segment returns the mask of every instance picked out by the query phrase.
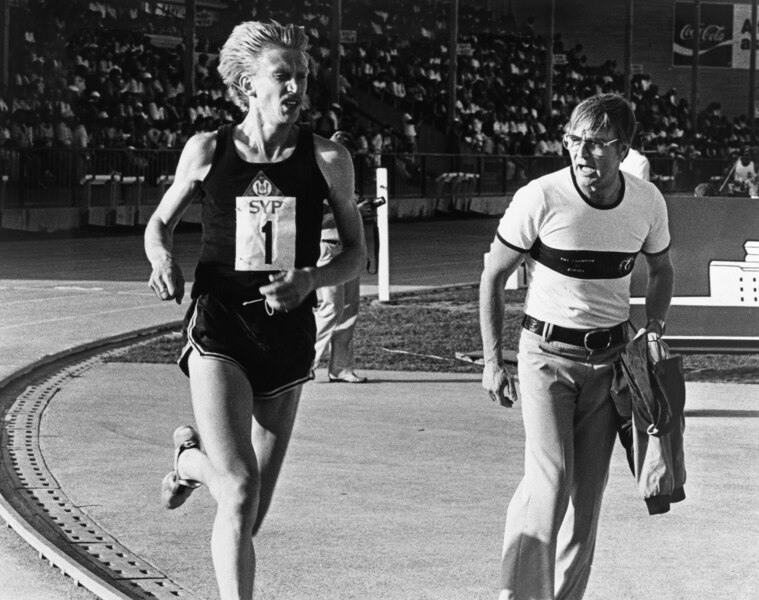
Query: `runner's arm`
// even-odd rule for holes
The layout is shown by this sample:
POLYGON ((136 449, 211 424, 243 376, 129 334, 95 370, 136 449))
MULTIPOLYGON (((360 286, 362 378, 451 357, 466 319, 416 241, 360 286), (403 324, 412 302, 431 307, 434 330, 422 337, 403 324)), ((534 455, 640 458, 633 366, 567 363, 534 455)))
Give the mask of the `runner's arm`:
POLYGON ((181 154, 172 184, 167 190, 155 211, 147 223, 144 238, 144 247, 146 255, 151 264, 152 270, 148 285, 162 300, 174 300, 180 304, 184 294, 184 278, 180 268, 173 258, 173 233, 182 216, 189 206, 199 188, 201 180, 208 172, 215 142, 214 134, 200 134, 194 136, 188 141, 181 154))
POLYGON ((328 203, 332 212, 342 245, 343 251, 327 264, 314 270, 314 288, 335 285, 352 279, 359 274, 365 259, 365 245, 362 221, 359 209, 355 200, 355 177, 352 160, 349 152, 342 145, 316 137, 316 151, 317 161, 327 182, 329 189, 328 203))

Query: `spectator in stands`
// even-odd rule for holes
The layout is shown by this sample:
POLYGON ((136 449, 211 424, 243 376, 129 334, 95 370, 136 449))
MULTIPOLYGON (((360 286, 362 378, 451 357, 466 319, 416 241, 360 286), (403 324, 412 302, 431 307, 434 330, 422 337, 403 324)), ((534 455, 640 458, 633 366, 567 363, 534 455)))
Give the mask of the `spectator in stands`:
POLYGON ((736 185, 740 188, 745 188, 747 183, 748 179, 756 175, 757 171, 752 156, 751 147, 744 147, 740 156, 735 162, 733 166, 733 179, 736 185))
POLYGON ((124 148, 126 136, 123 130, 123 119, 115 117, 111 117, 106 120, 104 134, 105 148, 124 148))
POLYGON ((336 131, 340 129, 343 112, 339 103, 331 103, 326 112, 325 119, 325 125, 322 129, 321 133, 326 137, 333 135, 336 131))
POLYGON ((748 196, 753 199, 759 199, 759 175, 755 174, 747 179, 745 183, 745 187, 748 193, 748 196))
MULTIPOLYGON (((116 113, 121 94, 132 89, 151 121, 157 120, 152 108, 169 110, 168 100, 184 94, 182 48, 160 49, 148 43, 142 32, 181 34, 177 19, 150 14, 150 3, 125 7, 103 2, 106 11, 89 9, 86 1, 75 15, 77 34, 68 33, 72 20, 51 0, 21 3, 20 13, 27 15, 17 31, 11 31, 11 87, 0 94, 0 112, 5 104, 12 115, 16 110, 31 110, 41 114, 50 106, 51 118, 77 116, 89 122, 91 116, 83 114, 90 91, 99 91, 103 100, 97 110, 111 116, 132 116, 135 107, 116 113), (159 95, 167 101, 163 107, 159 95)), ((492 37, 481 32, 488 27, 477 7, 461 6, 460 36, 472 45, 472 57, 460 57, 461 99, 464 119, 470 103, 481 110, 484 123, 495 117, 493 107, 498 106, 513 126, 506 132, 484 128, 483 135, 462 129, 455 147, 467 136, 485 153, 495 144, 494 151, 520 152, 519 144, 530 128, 537 136, 567 119, 570 108, 594 90, 621 88, 623 81, 612 60, 597 66, 589 65, 580 45, 566 49, 558 36, 554 41, 555 50, 567 56, 567 64, 555 73, 554 99, 550 113, 544 115, 542 103, 543 81, 533 76, 544 58, 545 44, 528 25, 523 32, 495 29, 492 37), (505 139, 518 131, 522 133, 520 140, 505 139)), ((345 17, 359 33, 360 43, 345 49, 343 76, 340 102, 347 108, 352 84, 362 83, 368 89, 376 76, 386 102, 395 98, 386 86, 405 86, 415 123, 430 122, 442 132, 447 130, 446 66, 447 58, 447 26, 431 1, 388 12, 386 1, 372 6, 370 20, 363 3, 345 6, 345 17), (380 27, 383 36, 372 35, 372 27, 380 27)), ((693 156, 695 150, 705 157, 726 158, 751 142, 747 118, 743 115, 728 121, 718 103, 711 103, 699 116, 698 139, 688 131, 691 115, 687 100, 678 98, 674 87, 661 94, 649 75, 634 75, 632 93, 642 134, 658 130, 667 138, 658 145, 662 157, 693 156)), ((288 0, 260 5, 255 9, 275 18, 300 11, 310 14, 309 25, 320 38, 311 71, 329 73, 328 45, 324 42, 329 20, 321 5, 306 6, 288 0)), ((223 91, 215 72, 212 44, 201 35, 198 39, 198 95, 208 93, 207 109, 201 107, 202 117, 227 120, 229 115, 215 102, 223 91)), ((183 114, 185 102, 173 106, 179 122, 189 118, 183 114)), ((323 107, 329 104, 317 96, 314 105, 323 107)), ((208 129, 208 120, 201 120, 197 127, 208 129)), ((350 127, 344 119, 338 127, 350 127)), ((335 128, 326 128, 323 132, 326 136, 335 128)))
POLYGON ((417 153, 417 133, 414 119, 409 112, 404 112, 401 117, 401 123, 402 133, 405 145, 405 146, 402 150, 409 153, 417 153))
POLYGON ((711 183, 700 183, 695 187, 694 194, 697 197, 707 197, 718 196, 717 188, 711 183))
POLYGON ((76 149, 86 149, 89 145, 89 135, 85 123, 75 116, 71 121, 72 129, 72 147, 76 149))
MULTIPOLYGON (((318 303, 314 311, 317 325, 315 349, 314 369, 318 366, 323 355, 328 349, 328 378, 329 382, 362 383, 367 381, 366 377, 358 376, 355 372, 355 358, 353 340, 360 304, 360 276, 334 286, 321 287, 317 291, 318 303)), ((327 264, 342 252, 342 245, 336 228, 334 216, 327 202, 325 202, 321 239, 321 254, 316 266, 322 266, 327 264)), ((355 159, 357 147, 352 135, 343 131, 337 131, 330 139, 347 148, 355 159)), ((364 219, 369 217, 370 206, 367 201, 357 203, 364 219)))
POLYGON ((392 128, 390 124, 384 124, 382 130, 382 153, 392 153, 396 151, 395 142, 393 136, 393 132, 392 128))
POLYGON ((145 230, 145 250, 152 267, 149 284, 161 301, 183 300, 184 278, 172 255, 172 231, 198 191, 214 218, 203 222, 204 238, 186 321, 187 345, 179 362, 191 383, 191 396, 203 442, 194 427, 183 426, 174 431, 174 467, 162 483, 164 506, 174 509, 184 503, 195 488, 205 482, 217 503, 211 547, 220 597, 251 599, 254 591, 255 561, 253 541, 268 509, 286 453, 304 381, 309 380, 314 353, 314 290, 354 278, 362 266, 364 243, 354 197, 354 174, 348 150, 297 126, 308 77, 307 38, 302 27, 246 22, 235 27, 220 53, 219 72, 245 114, 243 122, 193 137, 183 149, 174 179, 145 230), (321 203, 326 196, 334 213, 343 252, 324 267, 318 267, 321 203), (244 208, 281 195, 281 205, 268 211, 228 210, 230 203, 244 208), (237 246, 234 232, 236 219, 241 236, 237 246))
POLYGON ((548 141, 547 134, 542 133, 537 135, 537 143, 535 147, 535 156, 546 156, 549 152, 548 141))
POLYGON ((4 84, 0 84, 0 114, 5 114, 10 112, 10 108, 6 100, 7 94, 7 86, 4 84))
POLYGON ((10 126, 10 131, 11 143, 13 147, 24 150, 30 149, 34 147, 34 131, 29 122, 29 111, 17 111, 14 115, 14 119, 10 126))
POLYGON ((381 158, 384 148, 384 142, 383 129, 379 126, 375 126, 372 133, 370 141, 370 154, 374 166, 378 168, 381 164, 381 158))
POLYGON ((6 113, 0 113, 0 147, 5 148, 9 148, 12 144, 12 138, 9 126, 8 125, 8 117, 6 113))
POLYGON ((550 134, 548 140, 548 146, 547 153, 548 155, 561 156, 563 152, 563 148, 562 144, 560 140, 561 136, 559 133, 553 132, 555 133, 550 134))
POLYGON ((72 117, 66 117, 60 116, 55 125, 55 135, 56 145, 61 148, 71 148, 73 144, 73 132, 70 124, 72 117))

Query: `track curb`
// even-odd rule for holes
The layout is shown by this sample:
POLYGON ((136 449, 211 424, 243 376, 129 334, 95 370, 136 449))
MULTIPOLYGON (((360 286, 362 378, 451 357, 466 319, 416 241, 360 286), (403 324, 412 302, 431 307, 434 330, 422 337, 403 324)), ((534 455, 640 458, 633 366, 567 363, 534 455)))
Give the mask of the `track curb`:
MULTIPOLYGON (((61 541, 53 541, 51 532, 47 535, 34 525, 34 515, 25 515, 17 510, 10 498, 12 494, 0 488, 0 518, 25 541, 37 551, 39 557, 71 578, 74 585, 84 587, 102 600, 132 600, 146 597, 143 590, 135 590, 135 594, 129 594, 110 582, 93 561, 88 561, 79 554, 75 556, 60 547, 61 541)), ((164 334, 181 327, 182 321, 172 321, 166 324, 144 328, 90 342, 44 357, 25 366, 0 381, 0 422, 6 423, 8 413, 16 398, 6 398, 10 388, 24 387, 41 378, 51 371, 59 371, 71 365, 105 352, 164 334)), ((17 505, 22 493, 16 492, 17 505)), ((2 464, 5 470, 9 469, 8 465, 2 464)), ((7 435, 3 429, 3 439, 7 435)))

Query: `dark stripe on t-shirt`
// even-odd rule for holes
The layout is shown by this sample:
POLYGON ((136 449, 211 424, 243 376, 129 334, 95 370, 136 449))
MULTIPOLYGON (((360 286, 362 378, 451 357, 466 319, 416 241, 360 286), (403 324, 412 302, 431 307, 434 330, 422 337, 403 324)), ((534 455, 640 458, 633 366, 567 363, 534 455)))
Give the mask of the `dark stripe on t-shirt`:
POLYGON ((648 252, 642 251, 643 254, 650 257, 654 257, 662 255, 669 251, 670 247, 669 243, 664 249, 658 252, 648 252))
POLYGON ((552 248, 546 245, 538 238, 529 251, 531 258, 548 268, 566 276, 581 279, 615 279, 625 277, 632 272, 635 262, 637 252, 613 252, 582 250, 565 250, 552 248))
POLYGON ((500 234, 501 233, 496 232, 496 235, 499 240, 505 245, 511 249, 521 253, 526 253, 530 250, 523 248, 519 247, 512 244, 503 238, 500 234))

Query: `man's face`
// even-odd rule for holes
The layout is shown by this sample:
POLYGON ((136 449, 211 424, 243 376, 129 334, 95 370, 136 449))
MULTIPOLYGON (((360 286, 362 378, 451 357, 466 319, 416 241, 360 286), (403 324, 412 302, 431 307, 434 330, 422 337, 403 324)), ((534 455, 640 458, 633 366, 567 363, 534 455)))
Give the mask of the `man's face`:
POLYGON ((253 95, 250 99, 251 109, 257 111, 265 122, 272 125, 283 124, 292 124, 297 122, 307 87, 308 65, 306 59, 300 51, 291 49, 271 48, 266 50, 260 55, 255 73, 250 76, 250 82, 253 95))
POLYGON ((626 146, 620 141, 607 143, 617 138, 613 130, 607 128, 594 131, 586 130, 581 122, 569 131, 566 137, 570 139, 568 148, 576 181, 585 194, 591 197, 603 197, 609 191, 615 189, 620 165, 626 146))

